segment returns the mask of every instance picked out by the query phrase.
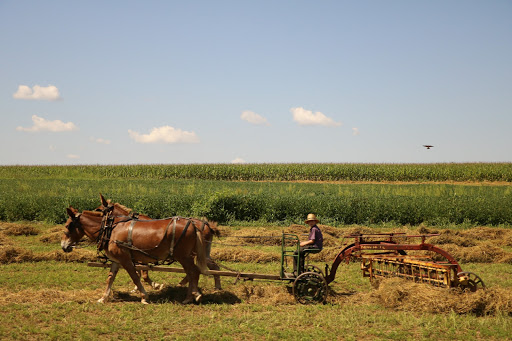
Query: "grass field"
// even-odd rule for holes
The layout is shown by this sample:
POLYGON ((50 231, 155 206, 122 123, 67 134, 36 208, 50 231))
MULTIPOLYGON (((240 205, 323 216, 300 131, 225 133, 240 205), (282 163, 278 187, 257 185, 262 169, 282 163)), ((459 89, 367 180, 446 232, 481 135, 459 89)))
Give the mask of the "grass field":
POLYGON ((119 166, 0 166, 0 275, 0 339, 49 340, 95 339, 102 340, 218 340, 298 339, 303 340, 467 340, 508 340, 512 334, 512 164, 355 165, 325 164, 270 165, 149 165, 119 166), (223 278, 223 290, 215 291, 212 277, 201 277, 200 282, 204 297, 200 305, 181 305, 187 290, 178 286, 181 274, 151 272, 152 278, 165 286, 161 291, 150 290, 149 305, 143 306, 138 295, 130 292, 134 285, 123 270, 116 279, 112 301, 105 304, 95 303, 105 289, 107 269, 87 267, 87 262, 96 259, 95 245, 87 246, 67 254, 60 250, 60 235, 68 204, 83 210, 99 206, 99 192, 140 212, 156 217, 177 215, 207 216, 220 222, 221 237, 213 247, 212 257, 224 267, 238 271, 278 274, 280 267, 280 243, 241 236, 279 236, 284 231, 300 234, 307 232, 303 224, 304 216, 311 211, 320 216, 326 246, 321 253, 310 257, 311 262, 323 269, 347 242, 342 236, 355 232, 374 232, 439 233, 428 241, 446 250, 460 262, 463 270, 477 273, 485 282, 488 290, 466 293, 387 278, 374 287, 363 277, 357 263, 341 264, 325 305, 304 306, 296 303, 285 281, 236 281, 230 277, 223 278))
MULTIPOLYGON (((86 262, 96 258, 95 247, 91 246, 66 254, 60 251, 59 238, 61 227, 44 223, 0 223, 0 261, 3 270, 0 274, 1 309, 0 338, 33 340, 110 339, 132 340, 163 339, 195 340, 216 339, 232 340, 281 339, 327 340, 386 339, 402 340, 411 339, 457 340, 462 339, 507 339, 512 331, 512 279, 506 276, 512 271, 512 230, 500 228, 444 229, 428 231, 441 233, 432 240, 462 261, 463 270, 475 272, 485 280, 488 290, 467 294, 410 282, 384 280, 376 289, 362 276, 357 262, 341 266, 325 305, 303 306, 296 303, 286 282, 276 281, 237 281, 231 277, 223 277, 223 290, 215 292, 213 278, 203 277, 199 281, 205 297, 200 305, 182 305, 186 291, 177 285, 183 275, 151 272, 152 279, 165 284, 161 291, 150 290, 150 306, 143 306, 138 295, 130 292, 133 286, 125 271, 120 272, 114 284, 114 295, 111 302, 104 304, 95 303, 105 288, 107 269, 87 267, 86 262), (481 247, 489 247, 490 258, 481 254, 481 247)), ((280 248, 277 241, 238 238, 259 233, 264 236, 279 236, 282 231, 299 233, 307 232, 304 226, 293 225, 286 227, 241 227, 219 226, 222 236, 215 245, 212 255, 222 266, 234 270, 278 275, 280 248)), ((366 227, 358 226, 339 228, 321 225, 326 241, 325 250, 311 258, 312 263, 322 268, 325 263, 330 263, 342 243, 348 242, 341 237, 346 233, 373 231, 366 227)), ((425 232, 426 226, 416 228, 406 227, 380 230, 413 233, 425 232)))

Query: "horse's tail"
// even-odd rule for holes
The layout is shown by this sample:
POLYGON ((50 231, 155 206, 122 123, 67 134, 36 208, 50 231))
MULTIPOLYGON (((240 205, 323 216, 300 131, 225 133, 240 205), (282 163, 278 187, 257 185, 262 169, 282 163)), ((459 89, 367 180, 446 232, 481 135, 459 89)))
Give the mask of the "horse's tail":
POLYGON ((217 226, 218 226, 217 222, 209 221, 208 224, 209 227, 212 232, 213 236, 218 237, 220 237, 220 231, 217 226))
POLYGON ((199 229, 195 228, 196 236, 196 264, 198 267, 201 273, 203 274, 207 273, 208 269, 207 266, 206 247, 206 243, 204 237, 202 233, 199 229))

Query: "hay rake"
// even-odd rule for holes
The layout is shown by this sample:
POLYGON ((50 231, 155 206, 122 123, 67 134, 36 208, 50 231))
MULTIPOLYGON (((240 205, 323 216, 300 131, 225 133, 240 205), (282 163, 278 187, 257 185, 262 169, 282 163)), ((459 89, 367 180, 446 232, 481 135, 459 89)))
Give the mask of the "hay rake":
POLYGON ((326 280, 328 284, 334 280, 338 266, 342 262, 357 260, 361 262, 361 269, 364 277, 369 277, 371 282, 380 277, 397 277, 441 287, 459 287, 464 290, 474 291, 485 286, 481 278, 476 274, 463 271, 457 261, 447 252, 431 244, 425 243, 426 238, 438 235, 436 234, 408 235, 401 233, 380 233, 378 234, 353 234, 344 237, 354 239, 354 243, 344 248, 335 259, 330 270, 326 267, 326 280), (421 239, 420 243, 409 243, 413 239, 421 239), (406 251, 413 251, 408 255, 406 251))

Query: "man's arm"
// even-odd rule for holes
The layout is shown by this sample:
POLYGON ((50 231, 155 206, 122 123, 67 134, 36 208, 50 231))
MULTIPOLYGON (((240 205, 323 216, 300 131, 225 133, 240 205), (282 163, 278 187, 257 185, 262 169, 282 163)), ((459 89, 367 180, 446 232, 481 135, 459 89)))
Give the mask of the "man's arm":
POLYGON ((314 244, 314 240, 306 240, 308 241, 304 241, 300 243, 300 246, 304 246, 314 244))

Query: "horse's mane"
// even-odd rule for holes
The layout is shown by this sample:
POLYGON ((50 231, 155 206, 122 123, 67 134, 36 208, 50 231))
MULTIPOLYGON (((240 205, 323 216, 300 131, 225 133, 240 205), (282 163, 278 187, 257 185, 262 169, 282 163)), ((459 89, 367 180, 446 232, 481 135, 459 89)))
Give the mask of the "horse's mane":
POLYGON ((81 213, 83 214, 94 216, 101 217, 103 216, 103 213, 98 211, 92 211, 86 210, 81 213))
POLYGON ((128 214, 132 212, 133 210, 123 205, 118 203, 114 203, 114 206, 116 206, 120 209, 127 212, 126 214, 128 214))

